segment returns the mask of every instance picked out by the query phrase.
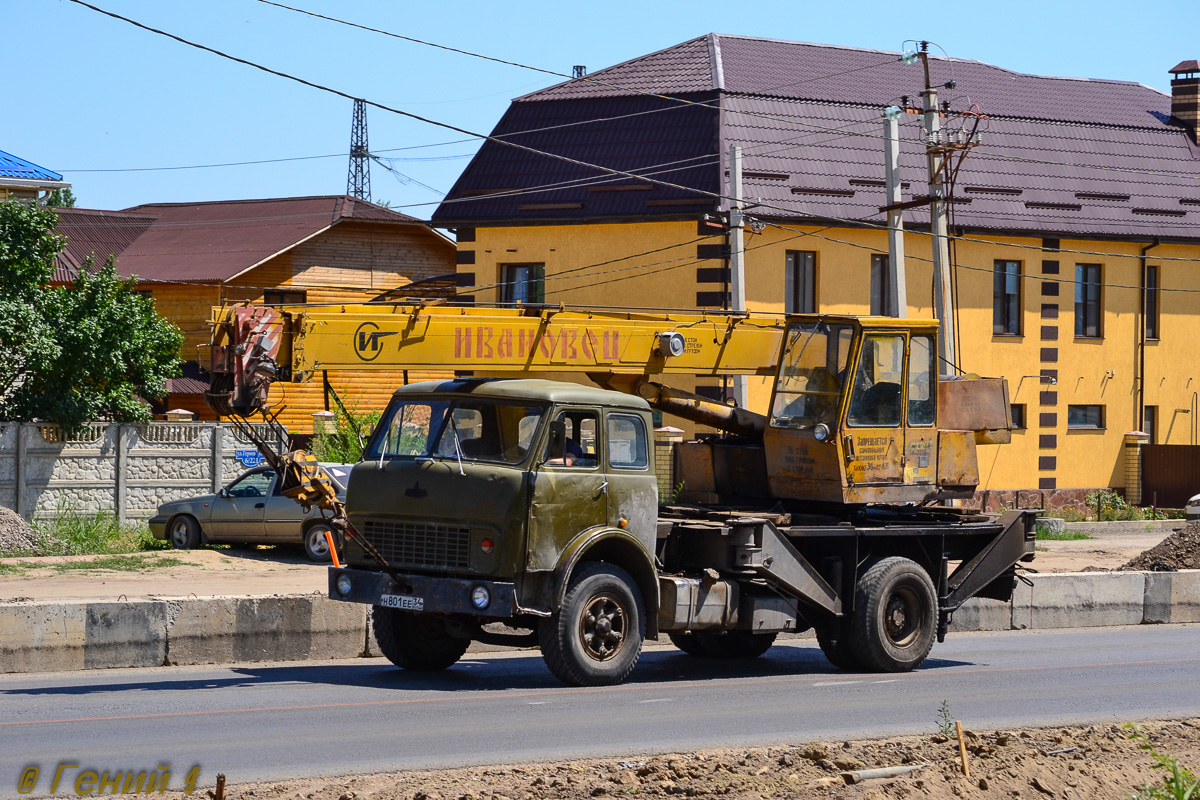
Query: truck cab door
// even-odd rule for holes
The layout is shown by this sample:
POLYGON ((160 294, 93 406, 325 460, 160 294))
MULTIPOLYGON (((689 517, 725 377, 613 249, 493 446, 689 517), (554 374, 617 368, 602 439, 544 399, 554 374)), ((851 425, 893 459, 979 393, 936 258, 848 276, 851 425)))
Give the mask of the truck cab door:
POLYGON ((904 394, 904 368, 907 342, 904 333, 895 332, 866 332, 863 336, 857 368, 854 374, 846 417, 844 452, 846 466, 847 488, 898 485, 904 481, 905 438, 903 398, 904 394))
POLYGON ((908 373, 906 395, 906 415, 905 452, 903 468, 903 482, 910 485, 927 485, 934 490, 937 471, 938 435, 937 426, 938 371, 935 340, 933 334, 913 334, 909 341, 908 373))
POLYGON ((565 545, 580 533, 590 528, 605 526, 608 516, 608 483, 601 452, 602 440, 599 409, 561 409, 554 418, 566 426, 566 452, 549 452, 549 441, 529 475, 532 483, 529 515, 527 564, 530 570, 550 570, 554 568, 565 545))

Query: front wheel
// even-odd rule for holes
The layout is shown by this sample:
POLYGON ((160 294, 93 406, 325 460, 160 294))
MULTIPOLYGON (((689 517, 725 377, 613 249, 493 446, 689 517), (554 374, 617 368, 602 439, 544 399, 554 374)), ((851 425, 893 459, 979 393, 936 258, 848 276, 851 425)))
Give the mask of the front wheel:
POLYGON ((642 597, 630 575, 620 567, 600 562, 588 562, 580 565, 573 576, 561 607, 551 617, 541 621, 538 631, 539 641, 545 662, 552 673, 566 684, 577 686, 600 686, 620 683, 630 674, 638 661, 645 633, 645 615, 642 597))
POLYGON ((466 651, 470 641, 453 637, 448 634, 444 620, 434 615, 417 614, 376 605, 372 609, 372 625, 376 642, 381 652, 395 665, 403 669, 415 671, 435 671, 445 669, 456 663, 466 651))
POLYGON ((179 515, 170 522, 169 537, 174 549, 194 549, 200 545, 200 527, 195 518, 187 515, 179 515))
POLYGON ((856 589, 854 619, 857 635, 849 639, 856 658, 865 669, 887 672, 909 671, 919 666, 931 650, 936 633, 937 607, 936 590, 927 572, 917 562, 901 557, 890 557, 877 562, 862 575, 856 589))

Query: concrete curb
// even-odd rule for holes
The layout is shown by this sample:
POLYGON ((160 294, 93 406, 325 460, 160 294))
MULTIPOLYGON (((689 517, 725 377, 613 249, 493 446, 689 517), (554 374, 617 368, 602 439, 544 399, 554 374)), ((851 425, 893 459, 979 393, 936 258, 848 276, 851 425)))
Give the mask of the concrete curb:
MULTIPOLYGON (((0 672, 19 673, 126 667, 344 659, 378 655, 369 630, 368 607, 334 601, 320 595, 293 596, 160 598, 122 602, 27 602, 0 604, 0 672)), ((1038 574, 1030 577, 1032 584, 1019 583, 1009 603, 973 598, 954 614, 951 631, 984 631, 1200 622, 1200 569, 1168 573, 1135 572, 1038 574)), ((471 653, 497 649, 473 645, 471 653)))

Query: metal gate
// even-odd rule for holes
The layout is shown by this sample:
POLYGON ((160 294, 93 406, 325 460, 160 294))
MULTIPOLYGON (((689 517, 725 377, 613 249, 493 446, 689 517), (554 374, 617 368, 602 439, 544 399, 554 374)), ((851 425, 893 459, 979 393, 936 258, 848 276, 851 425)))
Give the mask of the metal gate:
POLYGON ((1183 508, 1190 497, 1200 493, 1200 445, 1145 445, 1142 449, 1142 504, 1165 508, 1183 508))

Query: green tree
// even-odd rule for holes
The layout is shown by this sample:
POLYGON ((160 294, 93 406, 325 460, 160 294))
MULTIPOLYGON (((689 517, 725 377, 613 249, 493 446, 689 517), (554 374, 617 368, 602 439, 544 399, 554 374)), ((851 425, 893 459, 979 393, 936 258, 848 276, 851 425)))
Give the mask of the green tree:
POLYGON ((43 203, 46 207, 74 208, 76 204, 76 197, 70 187, 52 190, 43 203))
MULTIPOLYGON (((23 421, 44 420, 58 423, 70 432, 78 431, 88 421, 103 419, 126 422, 149 419, 150 412, 145 400, 164 395, 165 381, 179 373, 182 332, 156 314, 152 299, 137 294, 134 280, 119 277, 112 258, 99 271, 83 270, 72 287, 50 287, 46 285, 65 240, 53 232, 57 216, 43 209, 7 202, 0 212, 0 281, 6 286, 16 286, 26 307, 27 328, 4 327, 13 342, 25 348, 9 366, 12 379, 0 400, 0 418, 23 421)), ((0 330, 0 350, 4 349, 4 332, 0 330)))

